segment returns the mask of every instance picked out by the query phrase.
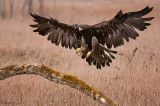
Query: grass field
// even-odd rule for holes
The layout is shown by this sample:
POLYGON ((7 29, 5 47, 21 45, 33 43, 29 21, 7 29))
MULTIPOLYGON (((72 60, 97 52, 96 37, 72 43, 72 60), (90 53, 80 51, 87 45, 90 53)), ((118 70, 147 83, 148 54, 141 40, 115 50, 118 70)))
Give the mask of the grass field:
MULTIPOLYGON (((56 18, 62 22, 69 23, 93 24, 113 18, 116 13, 121 9, 125 12, 141 10, 146 6, 153 6, 154 10, 148 16, 154 16, 155 20, 151 21, 152 25, 148 29, 143 32, 139 32, 140 36, 135 40, 130 40, 129 44, 125 41, 125 45, 114 49, 118 51, 118 55, 115 55, 116 59, 113 62, 110 67, 105 67, 98 71, 95 66, 88 66, 88 63, 75 53, 75 50, 71 50, 56 46, 47 41, 47 37, 40 36, 36 33, 31 32, 33 29, 28 25, 33 23, 31 17, 24 13, 21 17, 20 9, 16 9, 21 7, 23 3, 18 3, 19 0, 15 0, 14 5, 14 15, 12 19, 4 19, 0 18, 1 25, 0 26, 0 67, 3 67, 14 64, 33 64, 31 63, 43 64, 56 70, 76 76, 90 85, 103 93, 107 96, 113 99, 114 102, 120 106, 160 106, 160 46, 160 0, 155 0, 149 3, 149 0, 140 0, 142 1, 130 0, 107 0, 96 1, 88 0, 87 1, 81 0, 77 1, 67 0, 55 0, 54 2, 50 0, 46 0, 44 6, 45 16, 51 16, 56 18), (137 47, 138 49, 134 52, 137 47)), ((31 75, 23 75, 6 79, 0 81, 0 106, 11 106, 15 105, 26 106, 72 106, 101 106, 99 104, 80 92, 70 87, 54 83, 51 82, 39 76, 31 75)), ((37 14, 39 4, 34 0, 34 10, 37 14)), ((9 9, 5 10, 9 12, 9 9)))

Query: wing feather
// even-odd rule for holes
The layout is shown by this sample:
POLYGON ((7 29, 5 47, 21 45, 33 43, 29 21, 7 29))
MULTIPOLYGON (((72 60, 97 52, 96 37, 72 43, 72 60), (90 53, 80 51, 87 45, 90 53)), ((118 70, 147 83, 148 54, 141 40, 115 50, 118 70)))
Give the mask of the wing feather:
POLYGON ((98 38, 100 34, 101 34, 105 35, 105 42, 99 42, 102 44, 106 44, 108 48, 111 48, 112 46, 117 47, 123 45, 124 43, 123 39, 125 39, 128 43, 129 39, 129 38, 134 39, 140 35, 136 32, 135 28, 141 31, 142 31, 148 28, 146 27, 152 24, 146 22, 146 21, 150 21, 155 17, 151 17, 143 18, 143 16, 144 16, 152 11, 153 7, 151 7, 151 8, 147 6, 147 7, 139 11, 135 12, 131 12, 125 13, 123 14, 121 10, 118 12, 114 18, 108 21, 104 21, 100 23, 93 25, 93 30, 96 30, 97 35, 96 37, 98 38))
POLYGON ((63 33, 62 37, 63 35, 62 40, 61 44, 62 42, 62 47, 66 47, 65 46, 66 41, 65 43, 66 39, 65 41, 66 37, 66 33, 63 33))
POLYGON ((52 39, 51 40, 52 43, 56 43, 57 39, 59 34, 58 31, 54 31, 54 33, 52 34, 54 34, 52 39))
POLYGON ((62 29, 59 33, 59 35, 56 43, 54 43, 58 46, 59 45, 62 38, 63 32, 63 31, 62 29))
POLYGON ((75 34, 73 37, 73 43, 74 47, 73 45, 74 49, 76 49, 77 40, 75 34))
POLYGON ((68 48, 70 39, 70 37, 67 33, 65 41, 65 47, 68 48))
POLYGON ((72 49, 73 45, 73 36, 71 34, 69 40, 70 40, 69 43, 69 48, 72 49))
POLYGON ((31 16, 32 16, 34 20, 37 24, 33 25, 29 25, 32 27, 37 29, 34 30, 34 32, 38 32, 39 34, 43 36, 48 35, 48 40, 51 40, 51 42, 58 46, 60 43, 61 42, 62 47, 66 47, 67 49, 69 46, 70 50, 73 46, 76 49, 80 44, 78 43, 81 43, 76 41, 78 41, 82 38, 81 37, 77 38, 77 36, 79 36, 77 32, 78 32, 78 28, 76 26, 64 24, 65 23, 60 23, 59 21, 55 19, 50 17, 50 19, 42 17, 36 14, 31 14, 31 16))

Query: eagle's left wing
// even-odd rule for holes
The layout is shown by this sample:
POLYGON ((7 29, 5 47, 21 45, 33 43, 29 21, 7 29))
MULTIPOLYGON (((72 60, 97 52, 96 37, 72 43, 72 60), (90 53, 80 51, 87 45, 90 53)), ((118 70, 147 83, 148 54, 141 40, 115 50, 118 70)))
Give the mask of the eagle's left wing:
POLYGON ((96 36, 97 39, 101 41, 98 41, 103 44, 106 44, 108 48, 111 48, 112 46, 116 47, 120 46, 124 44, 124 38, 128 43, 129 39, 129 38, 136 39, 139 35, 134 28, 135 28, 141 31, 145 30, 147 27, 147 26, 151 25, 150 23, 146 23, 146 21, 149 21, 153 19, 155 17, 143 18, 143 16, 151 12, 153 8, 154 7, 150 8, 147 5, 147 7, 140 11, 134 12, 124 13, 123 15, 122 11, 119 11, 116 16, 112 19, 108 21, 104 21, 98 24, 96 24, 92 26, 92 30, 95 31, 95 34, 91 36, 96 36), (104 39, 99 39, 101 38, 106 38, 104 39))

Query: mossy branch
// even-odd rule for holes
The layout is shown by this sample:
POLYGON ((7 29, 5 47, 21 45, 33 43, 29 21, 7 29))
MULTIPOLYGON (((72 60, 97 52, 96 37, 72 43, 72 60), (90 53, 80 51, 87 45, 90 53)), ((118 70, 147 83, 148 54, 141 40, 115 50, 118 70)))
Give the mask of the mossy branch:
POLYGON ((34 64, 36 65, 14 65, 8 66, 4 68, 0 69, 0 80, 2 80, 9 77, 17 75, 26 74, 34 74, 39 75, 47 79, 48 79, 53 82, 59 83, 65 85, 67 85, 78 90, 92 98, 94 100, 98 101, 98 102, 107 106, 115 106, 115 105, 111 99, 105 96, 100 92, 96 90, 84 82, 80 80, 76 77, 71 75, 65 74, 54 70, 43 65, 38 65, 34 64))

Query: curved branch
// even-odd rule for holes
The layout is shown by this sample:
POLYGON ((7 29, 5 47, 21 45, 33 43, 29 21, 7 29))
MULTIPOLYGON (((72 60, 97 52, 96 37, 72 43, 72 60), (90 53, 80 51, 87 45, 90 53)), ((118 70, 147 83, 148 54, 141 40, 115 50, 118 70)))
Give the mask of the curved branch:
POLYGON ((34 74, 39 75, 53 82, 58 83, 65 85, 67 85, 78 90, 92 98, 94 100, 98 101, 98 102, 107 106, 115 106, 115 105, 111 99, 105 96, 100 92, 96 90, 84 82, 78 79, 77 77, 63 73, 56 71, 43 65, 38 65, 34 64, 36 65, 14 65, 8 66, 4 68, 0 69, 0 80, 2 80, 9 77, 17 75, 26 74, 34 74))

